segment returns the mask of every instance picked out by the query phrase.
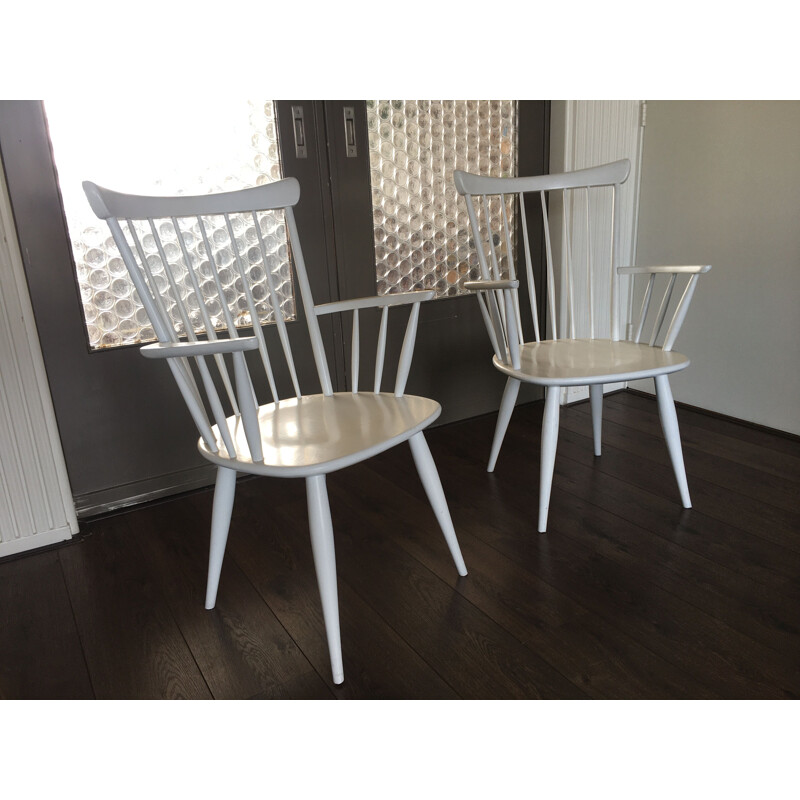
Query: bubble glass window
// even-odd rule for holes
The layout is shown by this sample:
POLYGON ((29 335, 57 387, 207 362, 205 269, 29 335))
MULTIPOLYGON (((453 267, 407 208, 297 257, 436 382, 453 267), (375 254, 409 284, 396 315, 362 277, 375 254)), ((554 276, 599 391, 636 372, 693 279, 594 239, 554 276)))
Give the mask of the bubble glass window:
MULTIPOLYGON (((94 350, 155 340, 154 332, 105 222, 95 217, 82 190, 82 181, 88 180, 130 194, 185 195, 234 190, 277 180, 282 177, 274 102, 216 98, 212 115, 203 107, 171 96, 136 105, 128 101, 98 103, 87 118, 87 107, 76 104, 72 98, 44 102, 76 271, 88 341, 94 350)), ((294 297, 284 221, 275 219, 268 228, 268 257, 285 319, 295 319, 294 297)), ((237 326, 252 325, 239 277, 229 268, 221 273, 230 277, 224 292, 243 313, 236 314, 237 326)), ((266 297, 265 264, 249 265, 255 298, 266 297)), ((184 236, 192 261, 201 265, 205 258, 202 237, 189 232, 184 236)), ((274 315, 269 301, 255 305, 261 324, 272 322, 274 315)), ((156 254, 147 252, 157 278, 162 268, 156 254)), ((190 293, 187 282, 178 282, 184 302, 190 293)))
MULTIPOLYGON (((422 289, 435 289, 437 298, 464 295, 463 281, 480 277, 464 199, 457 194, 453 181, 453 171, 457 169, 496 177, 516 175, 516 101, 482 100, 372 100, 367 103, 377 289, 378 295, 422 289)), ((502 226, 502 209, 498 202, 490 210, 491 222, 502 226)), ((497 242, 501 250, 501 266, 508 263, 504 243, 497 242)), ((513 231, 513 203, 507 207, 513 231)))

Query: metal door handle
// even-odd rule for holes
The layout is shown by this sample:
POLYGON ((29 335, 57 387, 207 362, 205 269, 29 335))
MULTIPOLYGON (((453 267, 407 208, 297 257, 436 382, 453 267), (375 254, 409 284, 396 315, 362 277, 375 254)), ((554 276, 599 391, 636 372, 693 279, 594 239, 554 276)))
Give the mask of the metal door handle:
POLYGON ((292 106, 292 113, 296 158, 307 158, 307 151, 305 131, 303 106, 292 106))
POLYGON ((356 139, 355 122, 354 107, 350 106, 345 106, 343 110, 344 114, 345 143, 346 149, 346 155, 348 158, 353 157, 357 157, 357 150, 356 139))

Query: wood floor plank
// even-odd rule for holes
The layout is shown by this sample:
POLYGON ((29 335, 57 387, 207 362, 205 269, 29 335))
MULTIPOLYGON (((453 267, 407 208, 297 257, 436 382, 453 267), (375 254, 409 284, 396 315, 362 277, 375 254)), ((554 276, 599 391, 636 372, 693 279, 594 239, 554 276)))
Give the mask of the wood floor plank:
MULTIPOLYGON (((596 485, 599 494, 608 500, 607 507, 643 528, 666 537, 699 554, 766 585, 781 583, 790 594, 800 587, 800 553, 785 546, 787 538, 790 543, 795 538, 785 532, 767 531, 765 540, 763 526, 759 525, 756 529, 731 525, 707 514, 695 507, 689 511, 682 509, 678 500, 671 469, 634 460, 606 444, 603 457, 595 458, 590 439, 565 429, 560 432, 556 460, 566 456, 587 468, 579 479, 596 485)), ((541 426, 541 404, 519 408, 513 418, 494 476, 492 491, 507 492, 506 476, 521 476, 533 494, 530 502, 538 504, 539 435, 541 426)), ((480 456, 488 452, 493 420, 489 418, 479 427, 473 425, 470 447, 460 446, 457 436, 448 446, 459 446, 459 458, 473 460, 476 468, 485 467, 485 459, 480 456)), ((504 504, 502 494, 498 499, 497 506, 504 504)), ((564 409, 565 417, 573 409, 564 409)))
POLYGON ((272 685, 268 691, 253 696, 250 700, 333 700, 337 698, 330 688, 316 671, 311 671, 295 677, 283 683, 272 685))
POLYGON ((246 477, 239 482, 216 610, 203 609, 212 493, 206 489, 82 523, 80 538, 52 550, 0 561, 0 698, 44 698, 453 699, 457 698, 770 699, 800 698, 800 511, 795 502, 800 441, 678 407, 693 509, 682 509, 652 398, 624 392, 606 397, 603 456, 594 457, 587 404, 563 408, 547 535, 536 534, 542 402, 517 407, 494 474, 485 470, 497 415, 491 414, 429 430, 426 435, 440 474, 470 575, 459 578, 405 444, 328 478, 336 546, 345 684, 333 685, 309 538, 304 481, 246 477))
MULTIPOLYGON (((562 488, 593 503, 599 510, 591 510, 595 524, 603 526, 604 533, 590 541, 600 549, 608 544, 645 564, 654 562, 666 567, 658 573, 662 586, 709 611, 715 609, 731 621, 736 629, 779 651, 796 649, 800 630, 800 588, 796 580, 800 570, 800 560, 795 553, 744 537, 735 529, 721 529, 696 510, 675 512, 669 503, 648 493, 640 497, 628 484, 600 470, 603 459, 591 456, 591 435, 574 443, 569 433, 565 433, 555 475, 563 478, 562 488), (642 532, 657 533, 657 538, 641 536, 642 532)), ((500 475, 523 492, 530 483, 515 470, 500 475)))
MULTIPOLYGON (((682 435, 685 465, 689 481, 696 477, 764 503, 770 504, 789 512, 797 512, 798 482, 784 474, 778 475, 741 461, 728 459, 727 454, 736 444, 737 440, 732 437, 724 437, 728 443, 724 456, 713 443, 706 440, 699 430, 691 436, 682 435), (731 466, 725 468, 726 460, 731 466)), ((657 415, 649 418, 641 413, 632 415, 629 408, 610 404, 604 409, 603 430, 606 440, 615 443, 623 441, 638 454, 671 468, 668 454, 657 415)), ((576 432, 591 436, 591 420, 588 404, 579 404, 565 412, 565 424, 576 432)))
MULTIPOLYGON (((194 495, 194 502, 171 502, 144 509, 128 517, 130 536, 136 536, 150 573, 155 576, 182 633, 215 699, 246 699, 253 696, 283 696, 293 676, 313 672, 313 668, 233 560, 226 560, 221 581, 225 587, 212 611, 204 608, 212 493, 194 495)), ((239 515, 234 513, 231 525, 235 532, 239 527, 239 515)))
MULTIPOLYGON (((788 510, 742 494, 734 488, 704 480, 695 475, 689 485, 693 508, 714 518, 800 553, 800 509, 788 510)), ((598 469, 660 496, 671 498, 679 503, 679 496, 672 468, 638 452, 642 446, 641 440, 626 431, 620 431, 609 426, 609 430, 604 432, 603 455, 598 460, 598 469)), ((570 432, 586 438, 585 415, 564 411, 558 442, 568 441, 570 432)), ((521 436, 538 447, 538 436, 531 427, 521 429, 521 436)), ((650 443, 654 451, 665 448, 664 443, 653 438, 650 443)), ((581 458, 594 458, 590 449, 588 453, 582 453, 581 458)))
MULTIPOLYGON (((746 559, 747 547, 740 549, 724 538, 724 527, 717 533, 718 526, 693 510, 675 515, 665 505, 663 517, 646 511, 657 505, 652 495, 642 494, 638 497, 613 477, 598 473, 589 476, 589 468, 572 464, 561 473, 567 477, 562 487, 576 494, 575 478, 584 484, 578 491, 585 499, 607 513, 598 512, 598 518, 602 520, 611 513, 614 523, 606 525, 618 546, 647 560, 654 560, 666 565, 673 565, 692 581, 692 585, 705 587, 718 597, 707 596, 702 604, 714 604, 718 601, 742 607, 744 617, 749 616, 747 609, 775 620, 776 630, 765 629, 759 633, 767 639, 794 631, 798 622, 797 605, 800 600, 800 588, 793 579, 791 564, 797 562, 796 553, 778 548, 770 547, 770 557, 753 564, 746 559), (788 566, 784 566, 779 558, 788 555, 788 566), (639 524, 634 527, 629 522, 634 517, 639 524), (643 540, 640 531, 645 531, 649 536, 643 540)), ((762 554, 765 544, 754 545, 751 540, 744 542, 751 552, 762 554)), ((779 641, 772 641, 773 646, 781 646, 779 641)))
MULTIPOLYGON (((538 551, 528 552, 525 548, 526 538, 504 533, 513 527, 505 524, 501 534, 485 529, 481 532, 487 541, 513 558, 531 558, 530 566, 544 579, 565 591, 579 593, 585 602, 590 599, 592 609, 605 615, 609 622, 625 630, 665 658, 699 675, 708 674, 726 697, 784 697, 797 695, 800 682, 792 654, 787 659, 762 647, 730 626, 658 586, 653 580, 657 572, 650 562, 639 560, 637 569, 620 568, 626 559, 622 553, 601 554, 598 547, 581 539, 590 531, 603 533, 594 508, 587 515, 576 511, 576 497, 563 486, 571 477, 566 459, 557 457, 550 520, 546 537, 536 537, 532 523, 535 519, 536 481, 532 486, 523 481, 515 487, 513 479, 519 471, 508 470, 503 500, 505 510, 518 510, 520 529, 527 520, 531 532, 527 541, 537 541, 538 549, 546 549, 547 559, 540 559, 538 551), (675 627, 679 619, 683 627, 675 627), (525 486, 533 496, 526 495, 525 486)), ((568 488, 580 491, 590 484, 583 480, 568 488)), ((452 440, 447 445, 456 448, 459 442, 452 440)))
MULTIPOLYGON (((800 438, 775 431, 724 418, 712 413, 677 404, 677 412, 680 426, 691 425, 701 430, 714 431, 743 442, 746 442, 800 459, 800 438)), ((646 395, 636 391, 622 391, 607 396, 607 403, 631 409, 636 414, 657 415, 657 407, 654 395, 646 395)))
POLYGON ((713 691, 659 657, 562 593, 470 533, 469 523, 476 520, 492 520, 497 511, 479 488, 474 469, 459 477, 472 488, 451 511, 469 572, 468 580, 459 580, 439 532, 423 525, 382 526, 381 521, 387 515, 401 520, 414 505, 412 520, 431 514, 426 499, 407 491, 404 479, 409 473, 394 452, 380 457, 376 467, 364 465, 353 469, 353 479, 362 489, 362 512, 373 524, 455 589, 590 696, 638 699, 680 696, 714 697, 713 691), (375 503, 366 502, 367 497, 381 498, 375 503), (403 482, 403 492, 398 491, 398 482, 403 482))
POLYGON ((140 551, 120 517, 83 526, 87 538, 59 551, 77 626, 93 686, 98 699, 205 699, 210 697, 210 692, 177 625, 168 610, 166 602, 143 564, 140 551))
POLYGON ((274 483, 255 481, 247 484, 242 500, 242 515, 229 537, 229 553, 256 588, 263 599, 337 698, 424 699, 448 699, 457 697, 454 690, 361 598, 343 578, 343 557, 339 552, 338 516, 333 508, 337 556, 340 622, 345 674, 345 684, 337 686, 332 683, 329 655, 310 545, 305 501, 286 505, 266 518, 260 511, 270 499, 265 489, 274 489, 274 483))
MULTIPOLYGON (((570 699, 587 697, 586 693, 510 634, 483 612, 396 544, 385 531, 393 523, 403 529, 416 523, 410 516, 410 508, 400 517, 385 516, 380 532, 365 524, 361 511, 348 513, 338 502, 338 549, 342 554, 340 573, 359 593, 463 698, 570 699), (448 655, 455 652, 460 653, 457 663, 448 655)), ((459 583, 468 581, 468 577, 454 579, 459 583)), ((431 531, 431 521, 424 526, 431 531)))
POLYGON ((765 663, 775 662, 782 665, 780 679, 789 684, 800 684, 800 676, 795 665, 800 664, 800 622, 795 601, 787 600, 779 587, 758 585, 718 567, 688 551, 661 538, 648 536, 618 516, 582 499, 572 499, 554 505, 554 513, 559 513, 560 521, 570 515, 575 523, 570 527, 570 534, 594 552, 627 566, 658 587, 693 606, 718 622, 749 638, 747 648, 753 656, 759 653, 765 663), (586 518, 591 518, 592 525, 585 524, 586 518))
POLYGON ((92 699, 94 695, 71 609, 60 565, 58 549, 16 558, 0 564, 0 699, 18 699, 31 700, 92 699))

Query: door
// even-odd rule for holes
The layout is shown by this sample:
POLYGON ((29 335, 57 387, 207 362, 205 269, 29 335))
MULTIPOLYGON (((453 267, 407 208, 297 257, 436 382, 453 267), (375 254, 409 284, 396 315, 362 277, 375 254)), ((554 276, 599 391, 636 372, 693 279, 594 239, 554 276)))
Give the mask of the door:
MULTIPOLYGON (((88 332, 83 299, 78 288, 59 188, 57 141, 55 169, 45 110, 39 102, 0 102, 0 145, 56 414, 79 516, 86 516, 132 502, 212 483, 214 472, 189 444, 197 436, 168 371, 142 359, 136 346, 95 347, 88 332)), ((277 142, 285 175, 293 175, 301 182, 301 199, 296 215, 316 302, 370 295, 382 290, 376 270, 376 230, 371 173, 369 112, 376 109, 364 101, 279 101, 276 105, 277 142)), ((407 391, 436 398, 443 406, 442 423, 497 410, 503 385, 502 376, 491 367, 491 351, 475 299, 469 296, 446 296, 422 305, 415 361, 407 391)), ((528 101, 518 103, 518 169, 523 172, 546 171, 548 104, 528 101)), ((349 387, 349 333, 335 317, 321 319, 335 390, 349 387)), ((315 385, 316 377, 302 319, 289 323, 301 376, 315 385)), ((399 343, 389 341, 389 354, 399 352, 399 343)), ((371 321, 362 319, 362 337, 365 333, 371 321)), ((274 326, 266 326, 267 335, 274 335, 274 326)), ((532 393, 520 401, 535 399, 532 393)))
MULTIPOLYGON (((79 193, 82 178, 104 183, 102 176, 58 172, 58 133, 66 135, 54 125, 51 144, 45 103, 3 100, 0 104, 0 145, 40 341, 78 515, 82 517, 167 493, 210 484, 215 471, 191 446, 197 434, 168 369, 146 362, 134 346, 116 344, 111 326, 100 325, 100 318, 128 301, 123 292, 111 291, 116 278, 127 278, 124 268, 115 271, 109 260, 93 270, 94 241, 87 240, 85 258, 73 254, 62 199, 68 192, 79 193), (80 286, 76 281, 76 265, 89 274, 80 286)), ((295 176, 301 183, 303 199, 295 214, 317 303, 336 298, 329 293, 334 266, 328 260, 317 142, 311 104, 305 103, 310 118, 304 157, 298 157, 294 145, 281 146, 283 174, 295 176)), ((165 138, 167 147, 180 148, 182 139, 202 138, 204 119, 188 105, 143 118, 141 142, 132 142, 129 159, 142 171, 168 170, 168 164, 148 165, 154 144, 165 138)), ((288 324, 300 382, 307 387, 318 384, 301 308, 297 303, 297 318, 288 324)), ((101 146, 103 136, 114 138, 114 125, 107 108, 91 118, 74 117, 75 131, 86 130, 86 126, 103 126, 95 145, 101 146)), ((290 102, 278 103, 276 144, 294 143, 290 102)), ((213 133, 207 148, 223 161, 224 130, 213 133)), ((329 353, 332 349, 334 320, 322 319, 320 323, 329 353)), ((137 320, 122 310, 117 315, 124 325, 137 320)), ((265 326, 266 338, 277 336, 274 324, 265 326)), ((105 238, 105 223, 94 220, 105 238)), ((199 151, 196 158, 209 158, 207 152, 199 151)), ((69 231, 78 239, 82 231, 69 231)))
MULTIPOLYGON (((469 259, 474 258, 465 206, 452 185, 452 168, 493 173, 541 174, 547 172, 549 156, 549 102, 541 101, 326 101, 325 107, 339 290, 341 297, 360 297, 394 290, 435 288, 437 298, 421 306, 416 350, 407 392, 435 398, 444 408, 436 425, 497 411, 506 379, 491 365, 492 350, 476 298, 460 289, 464 279, 479 278, 475 262, 468 273, 469 259), (498 161, 505 152, 510 156, 507 164, 498 161), (415 248, 415 229, 423 234, 415 248), (381 247, 391 237, 392 247, 381 247), (346 123, 352 113, 354 125, 346 123)), ((544 396, 539 387, 523 386, 518 403, 530 402, 544 396)), ((530 234, 533 252, 541 252, 543 231, 532 226, 530 234)), ((350 335, 344 328, 346 372, 349 376, 350 335)), ((377 337, 378 315, 373 316, 370 333, 377 337)), ((360 385, 370 385, 371 375, 364 375, 360 385)), ((534 264, 538 284, 544 273, 534 264)), ((396 359, 401 342, 393 342, 396 359)), ((368 324, 361 321, 362 338, 368 324)))

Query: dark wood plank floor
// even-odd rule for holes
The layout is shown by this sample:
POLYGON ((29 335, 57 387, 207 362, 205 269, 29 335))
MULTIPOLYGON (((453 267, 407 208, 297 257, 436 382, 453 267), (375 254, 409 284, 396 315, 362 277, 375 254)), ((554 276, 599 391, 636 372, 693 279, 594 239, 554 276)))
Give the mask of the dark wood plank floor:
POLYGON ((588 404, 563 409, 548 534, 536 534, 540 402, 516 410, 494 475, 485 472, 495 415, 435 428, 428 432, 470 575, 458 578, 405 446, 328 477, 337 551, 345 684, 333 686, 308 538, 303 481, 240 480, 216 610, 203 610, 211 491, 202 491, 81 524, 81 537, 63 546, 0 561, 0 698, 255 698, 262 699, 427 698, 662 698, 798 698, 800 690, 800 442, 681 407, 679 417, 694 509, 682 510, 652 398, 624 391, 605 399, 603 457, 593 457, 588 404))

